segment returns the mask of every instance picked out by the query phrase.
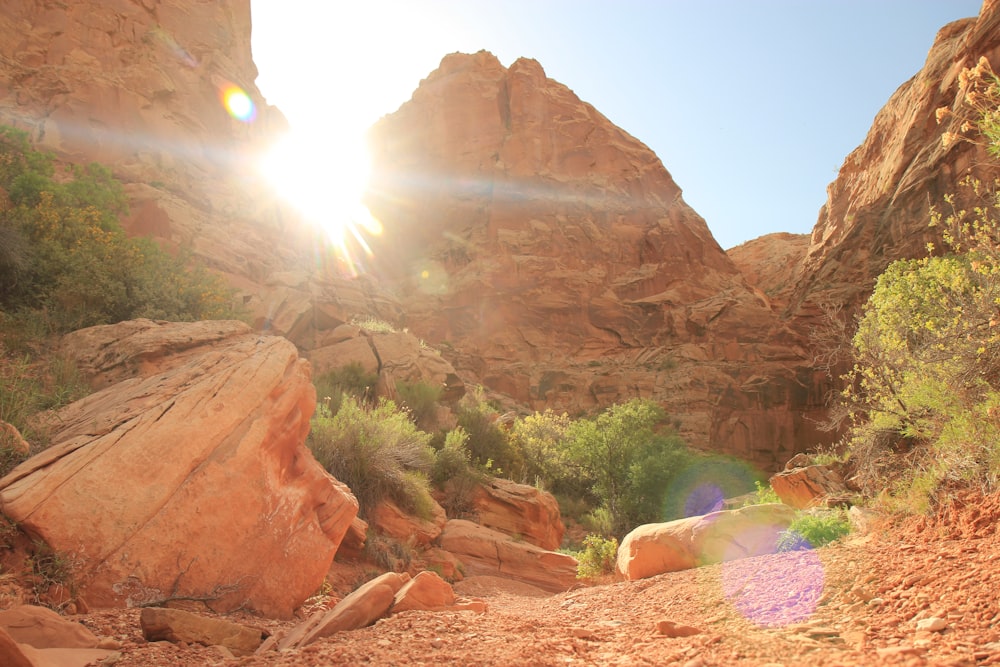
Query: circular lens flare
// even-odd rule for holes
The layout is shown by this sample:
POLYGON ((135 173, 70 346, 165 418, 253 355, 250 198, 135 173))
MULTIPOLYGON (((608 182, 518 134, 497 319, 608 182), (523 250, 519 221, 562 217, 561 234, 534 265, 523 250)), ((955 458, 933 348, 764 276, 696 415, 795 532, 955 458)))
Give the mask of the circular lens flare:
POLYGON ((230 84, 222 89, 220 96, 224 107, 229 114, 234 118, 242 122, 249 123, 256 119, 256 107, 254 103, 247 93, 240 87, 230 84))

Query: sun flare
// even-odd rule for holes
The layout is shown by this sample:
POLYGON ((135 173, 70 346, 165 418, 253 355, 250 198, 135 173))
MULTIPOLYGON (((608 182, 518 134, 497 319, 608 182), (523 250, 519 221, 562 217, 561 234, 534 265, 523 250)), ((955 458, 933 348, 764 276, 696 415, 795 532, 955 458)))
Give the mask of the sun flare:
POLYGON ((362 141, 350 139, 325 140, 290 133, 274 144, 261 161, 261 171, 280 196, 296 208, 307 222, 321 231, 352 272, 356 272, 357 252, 351 252, 352 245, 371 256, 371 250, 365 237, 381 235, 382 225, 373 217, 362 201, 368 183, 370 166, 367 151, 362 141))

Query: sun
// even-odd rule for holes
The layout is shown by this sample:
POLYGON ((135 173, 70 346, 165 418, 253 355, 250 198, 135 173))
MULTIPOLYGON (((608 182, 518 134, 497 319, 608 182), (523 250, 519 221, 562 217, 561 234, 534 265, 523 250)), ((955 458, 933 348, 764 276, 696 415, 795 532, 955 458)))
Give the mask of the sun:
POLYGON ((293 131, 277 140, 260 160, 260 171, 279 195, 300 212, 304 219, 323 233, 327 240, 354 273, 357 268, 357 248, 370 256, 371 250, 365 237, 381 235, 382 226, 371 214, 362 201, 369 180, 370 166, 367 150, 362 139, 350 137, 318 137, 314 135, 297 134, 293 131))

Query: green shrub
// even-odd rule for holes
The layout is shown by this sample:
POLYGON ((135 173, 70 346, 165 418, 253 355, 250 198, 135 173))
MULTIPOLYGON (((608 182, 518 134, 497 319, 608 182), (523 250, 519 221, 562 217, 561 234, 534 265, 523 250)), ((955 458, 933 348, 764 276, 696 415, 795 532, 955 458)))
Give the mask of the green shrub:
POLYGON ((584 549, 577 557, 578 562, 577 577, 581 579, 594 578, 609 574, 613 574, 616 570, 618 547, 618 540, 614 538, 606 539, 599 535, 591 534, 585 537, 583 543, 584 549))
POLYGON ((520 452, 524 462, 523 482, 531 483, 557 494, 564 494, 579 497, 589 496, 589 481, 581 467, 570 455, 568 432, 572 422, 566 413, 558 414, 550 410, 515 419, 511 427, 509 436, 516 451, 520 452))
POLYGON ((481 469, 471 464, 471 456, 467 446, 468 436, 460 426, 447 433, 442 447, 435 452, 435 458, 431 473, 431 480, 435 487, 446 492, 441 504, 450 518, 461 518, 469 515, 473 512, 472 495, 476 487, 484 482, 486 476, 481 469))
POLYGON ((609 408, 592 420, 582 419, 572 424, 567 432, 569 455, 591 482, 592 490, 611 515, 611 533, 619 537, 636 525, 661 519, 666 494, 671 480, 689 456, 680 439, 670 430, 657 431, 666 419, 665 411, 652 401, 637 399, 609 408))
POLYGON ((443 388, 418 381, 414 382, 398 381, 396 385, 397 396, 402 406, 409 410, 415 423, 422 428, 428 429, 433 427, 435 422, 437 406, 442 394, 443 388))
POLYGON ((60 333, 82 327, 144 317, 188 321, 242 316, 234 307, 233 293, 220 278, 198 268, 189 268, 189 255, 173 257, 150 240, 128 238, 117 218, 126 211, 124 191, 107 168, 98 165, 76 166, 56 179, 51 155, 32 150, 24 132, 0 126, 0 188, 8 193, 12 206, 0 212, 0 307, 7 314, 23 311, 41 312, 49 333, 60 333))
POLYGON ((524 468, 522 456, 498 422, 500 415, 485 399, 482 389, 480 388, 466 393, 456 408, 456 420, 468 436, 468 445, 472 462, 495 476, 505 476, 513 479, 522 477, 524 468))
POLYGON ((430 471, 434 460, 433 450, 427 445, 431 436, 420 431, 392 401, 381 399, 372 407, 363 406, 357 399, 345 395, 338 412, 332 416, 323 405, 317 410, 307 442, 317 459, 334 477, 348 485, 358 499, 361 515, 366 517, 382 498, 390 498, 403 509, 414 513, 424 511, 426 519, 431 504, 426 474, 430 471))
POLYGON ((774 491, 770 484, 766 485, 759 480, 754 482, 756 489, 752 497, 745 502, 744 506, 765 504, 778 503, 782 502, 778 495, 774 491))
POLYGON ((829 512, 803 514, 793 521, 789 528, 779 534, 777 548, 780 552, 810 549, 824 546, 850 533, 851 527, 849 519, 843 510, 829 512))
POLYGON ((318 402, 325 405, 333 415, 338 412, 342 399, 342 394, 346 394, 369 405, 375 403, 378 374, 366 371, 360 362, 352 362, 343 366, 331 370, 318 376, 314 381, 318 402))

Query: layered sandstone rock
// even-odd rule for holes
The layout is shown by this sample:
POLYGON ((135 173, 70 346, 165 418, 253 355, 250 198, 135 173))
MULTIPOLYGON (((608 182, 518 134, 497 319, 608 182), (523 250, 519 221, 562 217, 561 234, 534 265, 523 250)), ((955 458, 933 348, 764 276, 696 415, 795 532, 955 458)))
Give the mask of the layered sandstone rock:
POLYGON ((406 304, 406 326, 432 344, 447 345, 445 354, 460 372, 480 379, 490 390, 532 407, 585 411, 637 396, 657 398, 681 421, 681 433, 697 446, 732 452, 774 469, 814 434, 811 418, 821 412, 825 378, 812 374, 798 336, 779 327, 765 295, 754 291, 712 237, 702 219, 683 201, 680 188, 649 148, 614 125, 565 86, 546 77, 537 61, 521 59, 506 68, 490 53, 448 55, 398 111, 382 119, 371 131, 374 179, 369 204, 386 229, 374 248, 382 279, 390 282, 406 304))
POLYGON ((383 499, 374 507, 369 518, 371 527, 379 532, 402 542, 409 542, 416 546, 426 547, 438 537, 442 531, 447 519, 444 509, 433 500, 431 507, 431 519, 424 519, 408 514, 390 499, 383 499))
POLYGON ((565 530, 558 504, 553 495, 529 485, 519 484, 506 479, 494 478, 476 487, 472 494, 471 501, 477 524, 522 539, 546 550, 555 550, 560 547, 565 530))
POLYGON ((287 340, 255 334, 244 324, 223 322, 165 323, 148 320, 94 328, 69 338, 87 341, 82 367, 107 371, 119 381, 59 411, 52 423, 52 446, 19 466, 0 481, 0 509, 27 532, 73 560, 81 593, 92 606, 120 606, 164 600, 177 596, 201 599, 218 611, 247 605, 271 616, 287 616, 318 588, 359 506, 350 491, 319 467, 304 443, 315 401, 308 365, 287 340))
POLYGON ((772 476, 769 481, 771 487, 783 503, 799 509, 805 509, 822 505, 831 502, 842 502, 851 495, 842 476, 834 467, 824 465, 806 465, 784 470, 772 476))
POLYGON ((439 539, 441 548, 455 555, 463 563, 466 576, 479 575, 498 576, 528 583, 550 592, 561 592, 567 590, 576 583, 577 560, 568 555, 546 550, 522 541, 517 541, 504 534, 465 520, 453 519, 448 521, 439 539))

